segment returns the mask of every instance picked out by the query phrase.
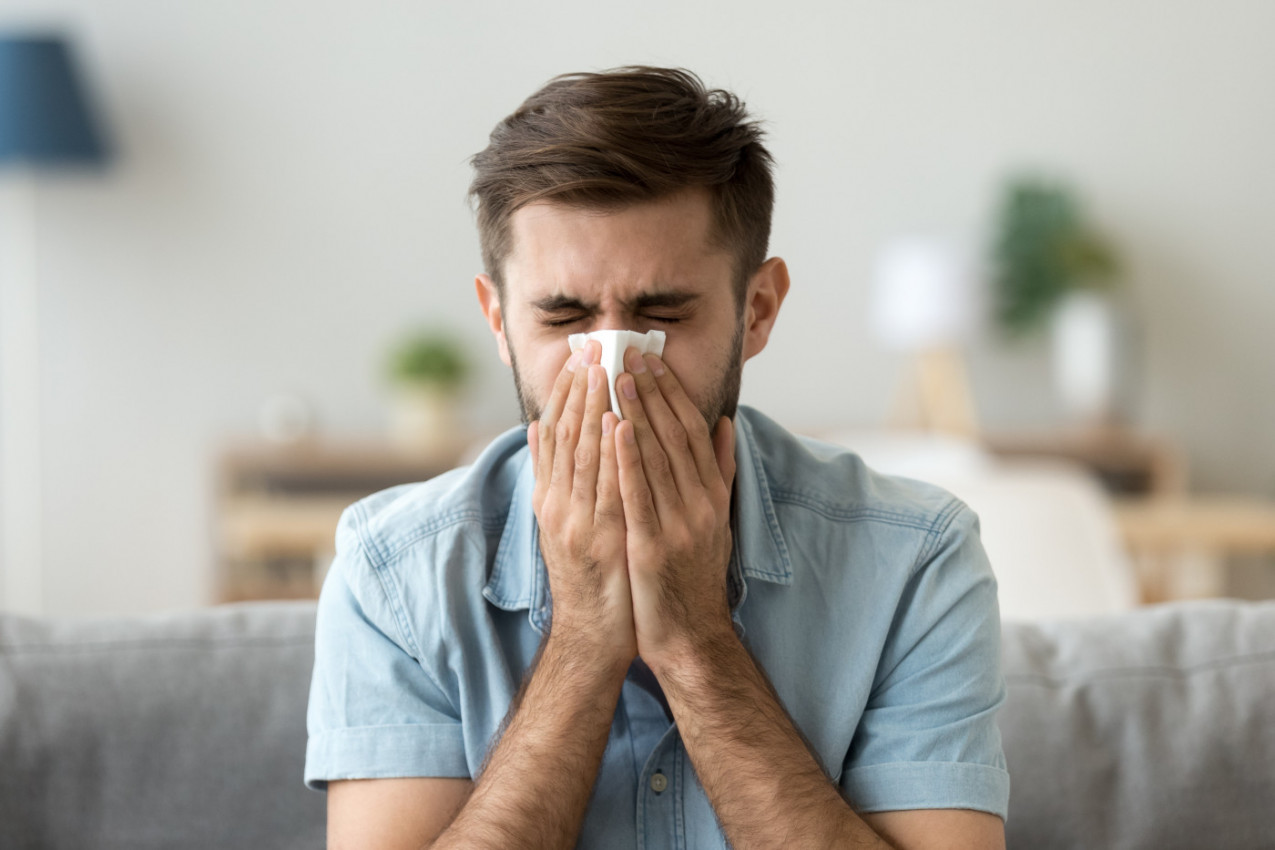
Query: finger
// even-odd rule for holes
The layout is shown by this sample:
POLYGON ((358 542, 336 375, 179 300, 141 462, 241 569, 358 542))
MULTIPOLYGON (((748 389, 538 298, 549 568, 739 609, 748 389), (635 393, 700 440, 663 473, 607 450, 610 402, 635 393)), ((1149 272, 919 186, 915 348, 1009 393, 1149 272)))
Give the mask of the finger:
POLYGON ((591 513, 594 509, 599 469, 599 460, 602 437, 602 416, 608 404, 609 394, 605 369, 599 365, 589 365, 586 369, 586 392, 579 441, 574 454, 574 481, 572 487, 572 502, 586 507, 591 513))
POLYGON ((554 454, 552 470, 549 481, 550 488, 561 487, 570 487, 574 476, 574 454, 579 441, 587 383, 588 368, 577 368, 572 374, 572 380, 562 412, 553 428, 552 442, 554 446, 554 454))
MULTIPOLYGON (((601 424, 602 433, 596 490, 595 521, 598 525, 607 526, 624 522, 624 510, 619 487, 619 477, 617 465, 615 427, 619 420, 615 413, 608 410, 602 415, 601 424)), ((609 403, 609 390, 606 394, 609 403)))
POLYGON ((549 399, 541 413, 537 430, 538 452, 538 462, 536 468, 537 483, 543 487, 547 487, 552 472, 554 461, 554 440, 555 428, 574 379, 574 369, 578 365, 580 358, 577 352, 569 358, 557 378, 549 399))
POLYGON ((647 354, 645 361, 665 401, 685 430, 691 455, 701 483, 706 488, 722 480, 722 473, 715 456, 713 438, 703 414, 686 393, 680 382, 657 355, 647 354))
POLYGON ((682 509, 682 492, 688 492, 687 467, 690 463, 689 454, 684 447, 676 447, 674 438, 666 437, 673 450, 666 450, 655 430, 657 426, 666 431, 681 429, 664 402, 640 354, 636 349, 630 348, 625 357, 626 371, 617 381, 619 400, 625 420, 631 423, 636 443, 648 480, 654 502, 662 517, 669 518, 682 509))
POLYGON ((636 441, 633 421, 626 420, 616 423, 614 441, 616 453, 619 488, 626 528, 631 531, 640 530, 651 536, 659 535, 661 526, 659 515, 653 500, 639 447, 636 441))
POLYGON ((721 480, 728 488, 732 485, 736 470, 736 464, 734 451, 735 445, 735 435, 733 422, 730 418, 723 416, 719 420, 713 434, 713 447, 716 465, 720 471, 721 480))
POLYGON ((538 469, 537 462, 539 451, 539 445, 538 432, 539 422, 534 420, 528 423, 527 434, 527 442, 530 453, 533 470, 538 469))

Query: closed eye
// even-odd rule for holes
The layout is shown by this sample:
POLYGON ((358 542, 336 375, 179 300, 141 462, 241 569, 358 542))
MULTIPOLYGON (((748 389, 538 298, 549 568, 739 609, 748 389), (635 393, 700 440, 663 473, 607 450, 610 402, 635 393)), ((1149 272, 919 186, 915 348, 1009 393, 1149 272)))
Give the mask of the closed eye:
POLYGON ((563 327, 583 321, 583 317, 569 317, 571 318, 559 319, 547 319, 542 321, 542 324, 548 327, 563 327))

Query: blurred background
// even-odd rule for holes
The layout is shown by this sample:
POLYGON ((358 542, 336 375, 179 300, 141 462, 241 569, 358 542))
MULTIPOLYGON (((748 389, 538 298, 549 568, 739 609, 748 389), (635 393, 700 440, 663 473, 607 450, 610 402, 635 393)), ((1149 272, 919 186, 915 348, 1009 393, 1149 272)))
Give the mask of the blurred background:
POLYGON ((845 443, 878 468, 946 485, 978 510, 1008 616, 1072 616, 1191 596, 1275 597, 1275 370, 1269 340, 1275 312, 1275 51, 1275 6, 1260 0, 1076 2, 652 2, 624 9, 591 3, 217 2, 6 0, 0 7, 0 471, 0 609, 60 616, 140 612, 317 593, 341 508, 360 495, 449 469, 518 419, 514 391, 478 311, 472 281, 482 266, 467 198, 469 163, 494 125, 554 74, 636 63, 683 66, 740 96, 767 125, 778 190, 771 253, 786 258, 794 284, 767 351, 746 366, 742 400, 800 432, 845 443))

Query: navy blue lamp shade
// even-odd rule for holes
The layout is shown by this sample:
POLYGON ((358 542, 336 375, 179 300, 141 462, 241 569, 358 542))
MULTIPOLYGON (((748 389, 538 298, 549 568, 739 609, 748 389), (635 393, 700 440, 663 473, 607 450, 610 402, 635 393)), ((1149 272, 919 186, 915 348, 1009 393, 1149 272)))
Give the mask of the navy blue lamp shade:
POLYGON ((94 122, 82 81, 77 77, 66 41, 56 37, 17 37, 0 35, 0 163, 23 161, 34 164, 97 163, 108 159, 102 136, 94 122))

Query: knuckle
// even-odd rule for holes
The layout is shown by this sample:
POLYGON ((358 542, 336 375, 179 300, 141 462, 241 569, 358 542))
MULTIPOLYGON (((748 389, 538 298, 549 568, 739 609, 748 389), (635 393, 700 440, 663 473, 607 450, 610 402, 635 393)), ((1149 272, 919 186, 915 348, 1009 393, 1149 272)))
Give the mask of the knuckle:
POLYGON ((594 512, 598 518, 608 523, 612 523, 623 518, 623 507, 614 493, 607 493, 604 498, 601 492, 594 512))
POLYGON ((692 418, 688 427, 689 433, 693 436, 696 441, 702 442, 711 440, 711 435, 707 423, 702 416, 697 413, 692 418))
POLYGON ((548 528, 556 528, 559 526, 560 514, 560 509, 556 500, 548 499, 543 502, 539 514, 538 519, 540 523, 548 528))
POLYGON ((670 465, 668 455, 663 451, 658 449, 650 453, 647 463, 652 472, 658 475, 663 475, 670 472, 670 465))
POLYGON ((692 536, 684 526, 676 530, 665 532, 665 544, 670 551, 686 551, 692 548, 693 542, 692 536))
POLYGON ((663 436, 668 445, 679 448, 688 445, 687 438, 688 436, 687 431, 678 421, 673 421, 664 427, 663 432, 663 436))
POLYGON ((596 459, 594 450, 592 446, 585 444, 579 444, 574 451, 574 461, 577 468, 592 466, 596 459))
POLYGON ((562 420, 555 425, 554 432, 556 442, 560 444, 565 444, 574 442, 575 438, 575 429, 570 421, 562 420))
POLYGON ((588 542, 587 535, 582 533, 582 531, 576 523, 569 523, 563 532, 562 539, 568 550, 573 552, 580 551, 587 547, 588 542))

